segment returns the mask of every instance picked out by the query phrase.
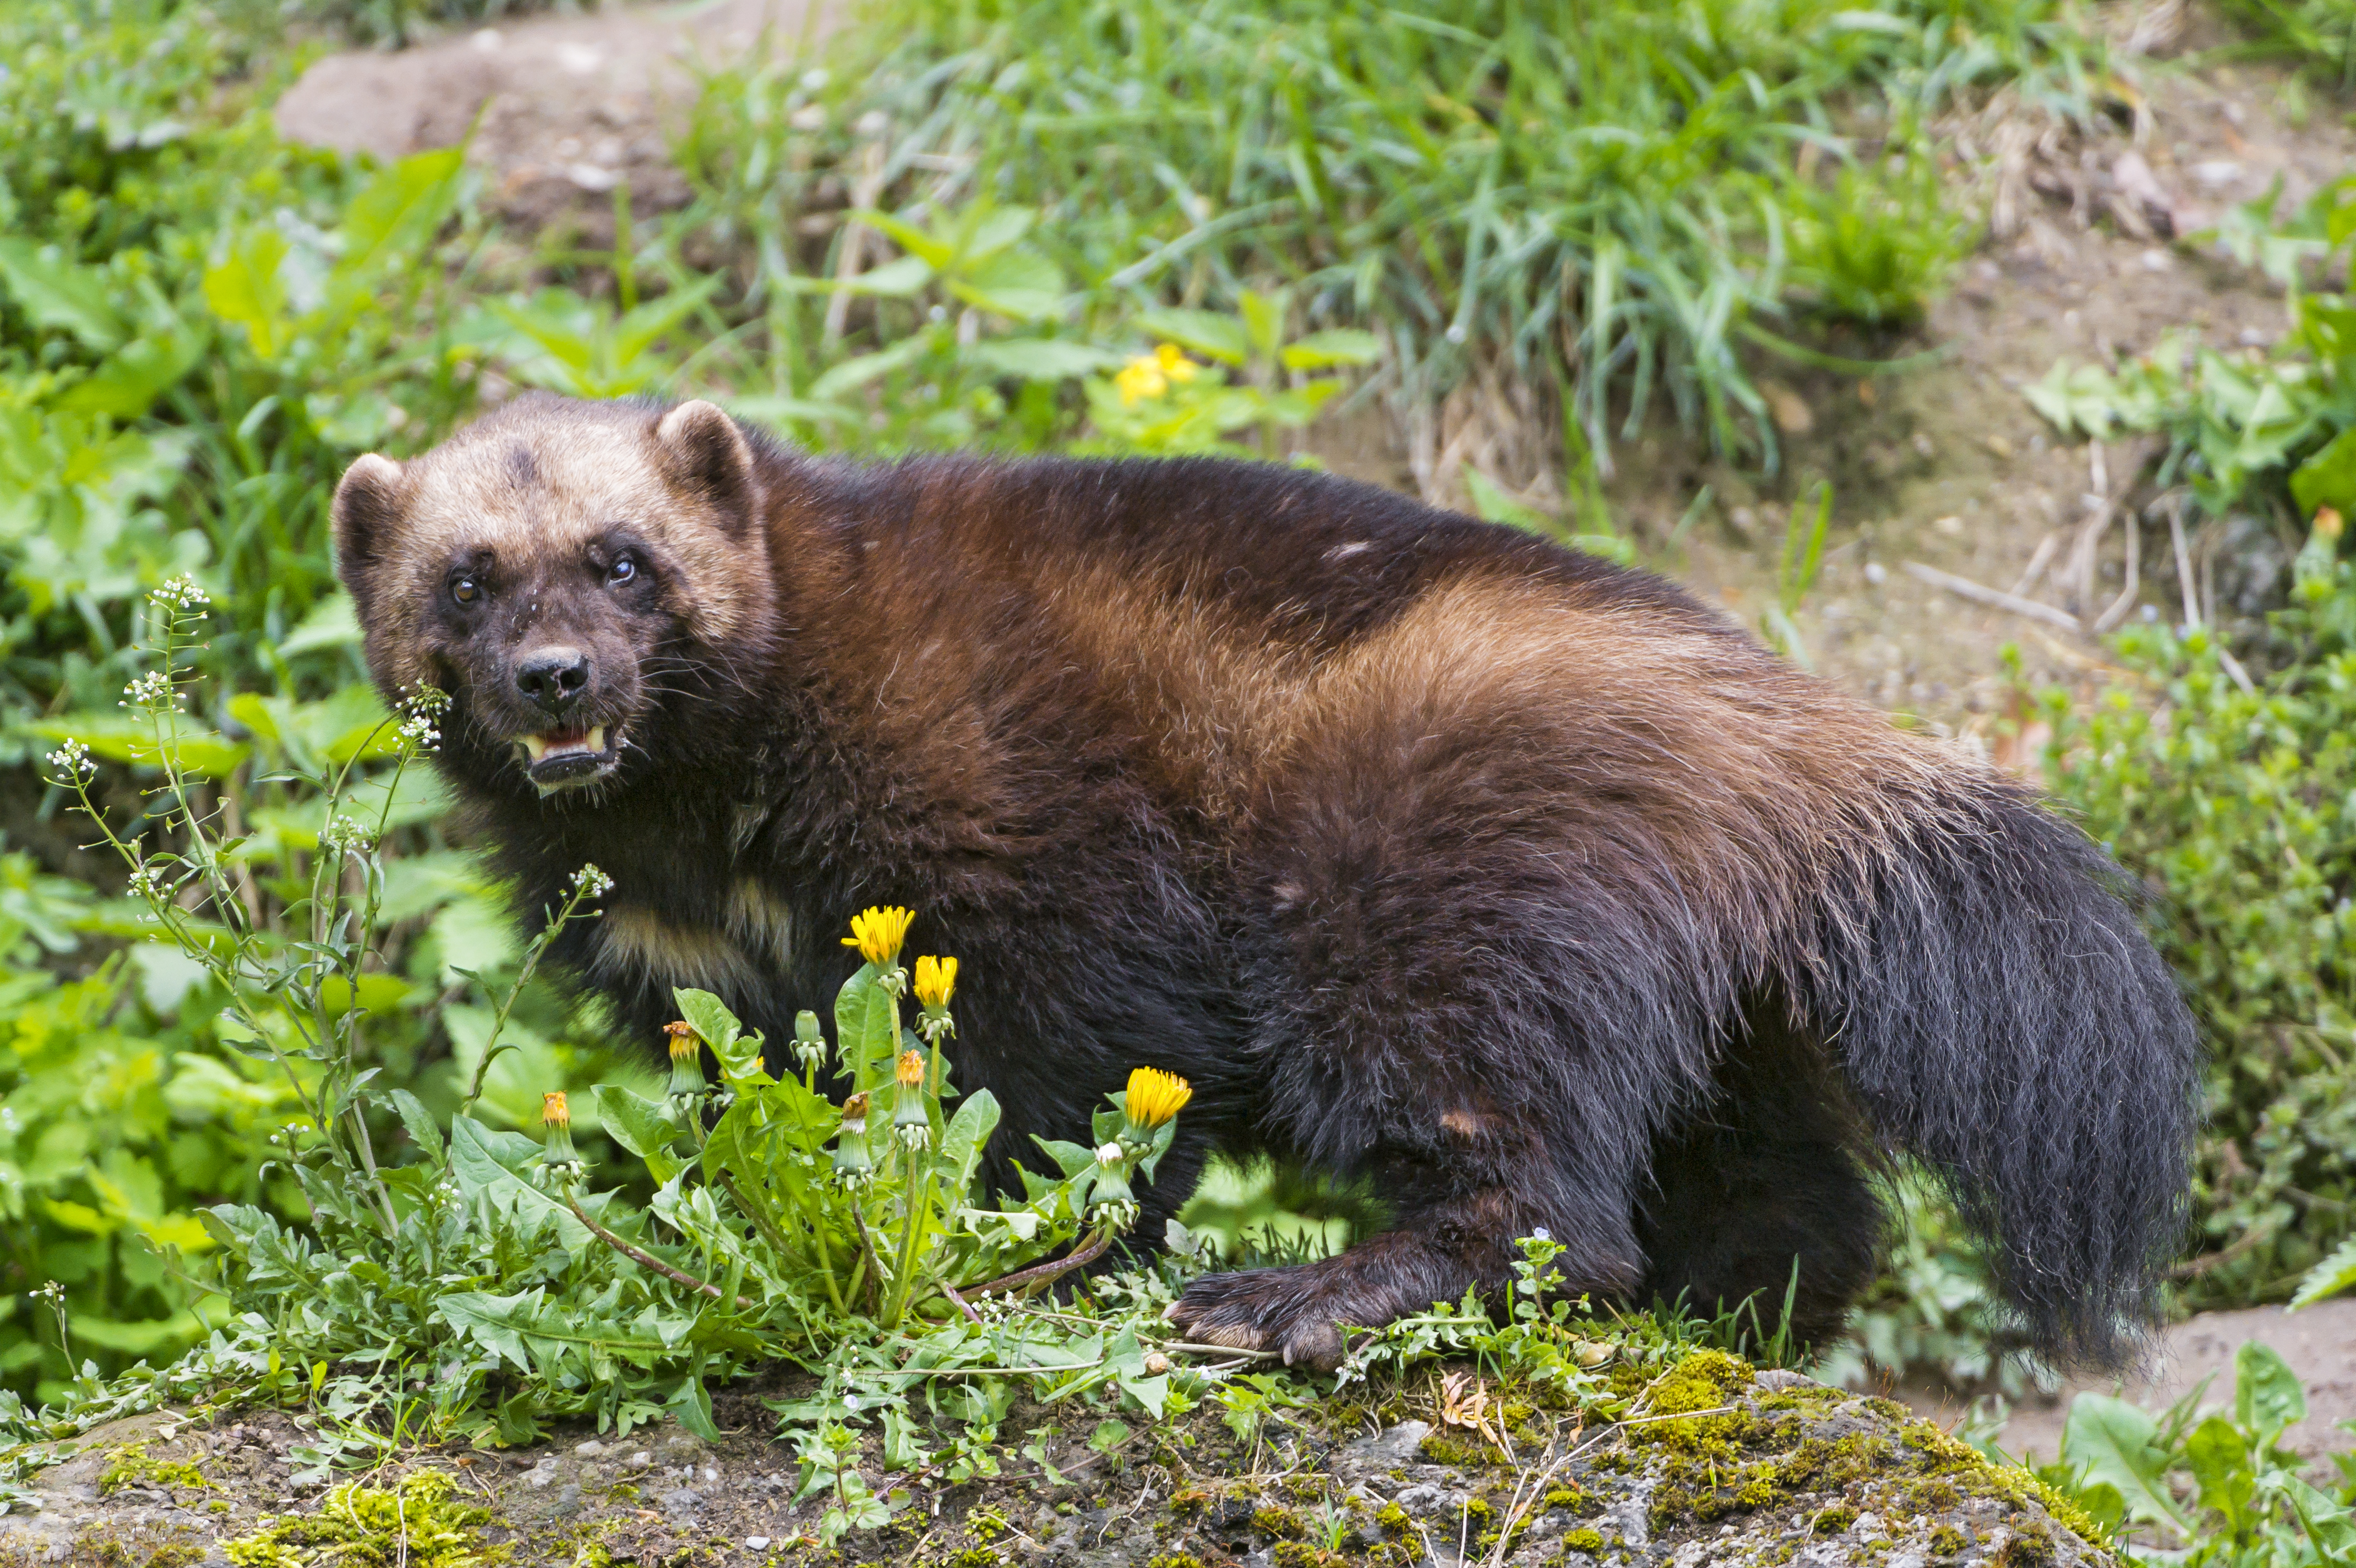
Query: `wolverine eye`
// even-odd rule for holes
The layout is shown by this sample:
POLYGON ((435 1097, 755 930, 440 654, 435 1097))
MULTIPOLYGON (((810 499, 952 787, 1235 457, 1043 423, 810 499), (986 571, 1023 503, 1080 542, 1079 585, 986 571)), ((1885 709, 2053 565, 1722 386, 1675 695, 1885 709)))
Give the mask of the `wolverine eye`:
POLYGON ((477 581, 470 577, 462 576, 453 580, 450 585, 450 592, 455 601, 462 604, 471 604, 479 599, 482 592, 477 581))
POLYGON ((607 582, 616 585, 628 582, 637 576, 637 564, 631 557, 625 555, 616 559, 607 572, 607 582))

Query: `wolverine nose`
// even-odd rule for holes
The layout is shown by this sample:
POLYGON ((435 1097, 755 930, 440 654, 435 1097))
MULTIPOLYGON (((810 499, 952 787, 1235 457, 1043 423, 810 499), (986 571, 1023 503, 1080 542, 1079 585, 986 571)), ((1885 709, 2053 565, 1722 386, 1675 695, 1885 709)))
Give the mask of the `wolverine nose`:
POLYGON ((552 646, 536 650, 522 660, 517 668, 516 682, 523 695, 551 717, 559 717, 579 699, 588 684, 591 667, 588 657, 580 650, 566 646, 552 646))

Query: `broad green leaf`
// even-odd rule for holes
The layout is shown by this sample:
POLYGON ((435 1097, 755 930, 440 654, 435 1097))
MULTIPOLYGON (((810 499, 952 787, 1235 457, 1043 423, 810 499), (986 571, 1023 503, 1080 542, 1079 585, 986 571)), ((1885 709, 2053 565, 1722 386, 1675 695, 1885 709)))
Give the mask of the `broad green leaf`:
POLYGON ((2233 1424, 2221 1415, 2211 1414, 2194 1428, 2186 1440, 2185 1456, 2199 1487, 2199 1503, 2238 1518, 2254 1494, 2255 1480, 2248 1445, 2233 1424))
POLYGON ((1027 338, 1003 338, 980 341, 961 349, 962 357, 992 374, 1035 381, 1057 380, 1112 368, 1122 363, 1122 357, 1109 350, 1085 344, 1059 340, 1027 338))
POLYGON ((893 1000, 878 982, 879 976, 873 964, 863 965, 839 991, 835 1008, 838 1050, 861 1088, 872 1088, 880 1081, 879 1070, 887 1068, 897 1053, 897 1036, 893 1025, 893 1000))
POLYGON ((1053 261, 1030 251, 1004 251, 952 272, 946 281, 949 293, 969 305, 1022 321, 1036 321, 1059 314, 1065 293, 1065 278, 1053 261))
POLYGON ((1250 352, 1264 363, 1276 360, 1280 349, 1287 306, 1284 293, 1266 293, 1254 290, 1245 290, 1239 298, 1238 304, 1250 352))
POLYGON ((2294 1311, 2321 1299, 2356 1288, 2356 1236, 2351 1236, 2308 1274, 2289 1304, 2289 1308, 2294 1311))
POLYGON ((2269 1442, 2286 1428, 2306 1418, 2308 1407, 2299 1378, 2274 1349, 2254 1339, 2242 1344, 2235 1355, 2235 1415, 2240 1424, 2256 1430, 2269 1442))
POLYGON ((740 1020, 717 997, 709 992, 690 988, 674 988, 673 998, 681 1017, 701 1039, 725 1060, 725 1054, 736 1042, 742 1033, 740 1020))
POLYGON ((872 209, 858 209, 846 214, 846 219, 867 225, 888 238, 908 254, 904 260, 918 260, 926 264, 927 277, 932 270, 947 266, 957 254, 957 248, 951 241, 886 213, 872 209))
POLYGON ((234 241, 221 259, 204 273, 203 290, 208 305, 222 320, 245 328, 253 350, 265 359, 276 357, 289 301, 279 270, 288 252, 288 240, 274 228, 257 225, 234 241))
POLYGON ((449 1137, 451 1170, 466 1194, 482 1198, 495 1213, 553 1223, 567 1250, 577 1257, 597 1243, 593 1234, 568 1207, 530 1184, 493 1152, 503 1148, 518 1160, 536 1157, 537 1146, 517 1135, 498 1135, 464 1115, 454 1118, 449 1137))
MULTIPOLYGON (((105 760, 160 766, 154 732, 146 720, 130 715, 77 714, 25 726, 26 731, 54 742, 70 739, 83 741, 93 755, 105 760)), ((232 773, 250 753, 250 747, 225 740, 184 716, 183 733, 173 742, 180 770, 191 775, 218 778, 232 773)))
POLYGON ((1249 347, 1243 322, 1233 316, 1199 309, 1155 308, 1141 313, 1136 322, 1141 330, 1227 365, 1241 366, 1247 359, 1249 347))
POLYGON ((921 256, 908 254, 844 280, 812 280, 802 284, 809 292, 834 292, 890 297, 907 297, 917 293, 935 278, 937 269, 921 256))
POLYGON ((2076 1396, 2065 1423, 2062 1445, 2062 1458, 2090 1479, 2116 1488, 2131 1517, 2167 1524, 2180 1531, 2190 1528, 2168 1488, 2169 1456, 2158 1446, 2157 1424, 2149 1413, 2122 1400, 2084 1392, 2076 1396))
POLYGON ((960 1196, 969 1192, 985 1147, 1001 1117, 1001 1108, 990 1090, 984 1088, 965 1098, 946 1128, 940 1147, 940 1158, 954 1174, 950 1192, 960 1196))
POLYGON ((340 229, 346 244, 335 270, 339 275, 362 276, 374 271, 379 265, 417 250, 429 240, 455 205, 464 161, 463 146, 418 153, 401 159, 376 176, 359 192, 346 210, 340 229))
POLYGON ((670 1152, 681 1130, 667 1115, 667 1107, 623 1087, 600 1083, 590 1093, 603 1129, 625 1148, 646 1162, 656 1183, 668 1183, 684 1164, 670 1152))
POLYGON ((820 402, 830 401, 916 361, 933 350, 929 336, 920 332, 885 348, 841 362, 819 376, 809 388, 811 398, 820 402))
POLYGON ((725 272, 713 272, 694 284, 674 290, 658 299, 639 304, 621 316, 614 327, 614 357, 616 369, 627 369, 655 343, 705 303, 729 277, 725 272))
POLYGON ((1373 333, 1354 329, 1330 329, 1305 336, 1284 347, 1279 358, 1285 368, 1292 370, 1310 370, 1333 367, 1363 365, 1374 362, 1379 356, 1382 341, 1373 333))
POLYGON ((446 1159, 446 1146, 436 1121, 413 1093, 405 1089, 396 1088, 391 1092, 391 1096, 405 1128, 412 1139, 434 1164, 441 1164, 446 1159))
POLYGON ((87 347, 104 354, 123 344, 127 329, 111 300, 112 292, 105 273, 46 253, 27 238, 0 238, 0 279, 21 310, 37 326, 70 332, 87 347))
POLYGON ((179 382, 202 357, 205 345, 196 333, 183 331, 158 336, 144 336, 126 345, 85 379, 71 387, 57 400, 56 406, 66 411, 106 414, 118 419, 134 419, 145 414, 158 397, 179 382))
POLYGON ((2299 465, 2288 477, 2292 496, 2302 512, 2309 514, 2327 505, 2347 517, 2356 516, 2356 427, 2351 427, 2299 465))

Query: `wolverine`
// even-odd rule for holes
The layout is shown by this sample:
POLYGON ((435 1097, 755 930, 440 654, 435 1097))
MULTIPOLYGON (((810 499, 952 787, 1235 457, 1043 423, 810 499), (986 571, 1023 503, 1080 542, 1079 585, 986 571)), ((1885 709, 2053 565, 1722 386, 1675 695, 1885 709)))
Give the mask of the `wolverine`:
POLYGON ((430 683, 451 697, 437 761, 533 924, 587 861, 612 877, 596 918, 567 926, 551 958, 652 1040, 682 986, 708 989, 778 1043, 859 962, 839 938, 864 905, 914 906, 921 948, 960 957, 956 1078, 1004 1107, 990 1171, 1005 1189, 1033 1135, 1084 1139, 1090 1111, 1140 1063, 1183 1074, 1195 1091, 1138 1233, 1157 1238, 1214 1151, 1369 1181, 1394 1223, 1328 1259, 1196 1278, 1171 1313, 1190 1338, 1332 1366, 1348 1332, 1508 1281, 1519 1238, 1550 1233, 1569 1288, 1615 1302, 1790 1307, 1794 1335, 1822 1344, 1871 1277, 1884 1221, 1872 1178, 1904 1155, 1951 1189, 2028 1337, 2059 1358, 2115 1360, 2148 1317, 2184 1207, 2196 1058, 2190 1016, 2106 855, 2020 784, 1802 674, 1665 580, 1372 487, 1301 469, 1217 460, 821 460, 787 448, 705 401, 597 403, 526 395, 407 463, 361 456, 335 493, 333 531, 374 677, 390 699, 430 683))

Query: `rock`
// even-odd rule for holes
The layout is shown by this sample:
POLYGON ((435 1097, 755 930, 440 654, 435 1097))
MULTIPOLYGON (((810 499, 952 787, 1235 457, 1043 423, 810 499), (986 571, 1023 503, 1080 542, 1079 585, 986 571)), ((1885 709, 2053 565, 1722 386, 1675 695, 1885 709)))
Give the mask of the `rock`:
POLYGON ((1398 1423, 1376 1435, 1362 1438, 1345 1446, 1336 1457, 1336 1469, 1354 1468, 1388 1469, 1416 1460, 1419 1445, 1432 1428, 1427 1422, 1410 1420, 1398 1423))

